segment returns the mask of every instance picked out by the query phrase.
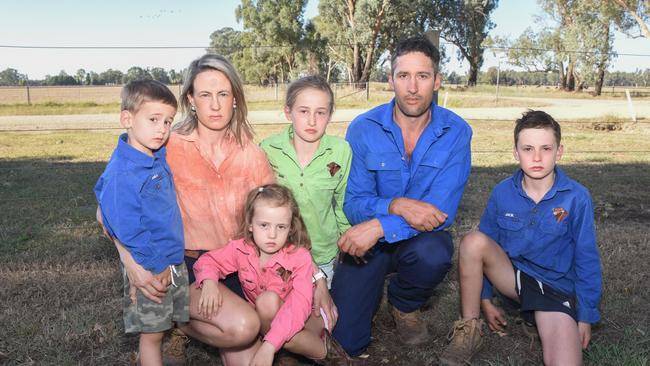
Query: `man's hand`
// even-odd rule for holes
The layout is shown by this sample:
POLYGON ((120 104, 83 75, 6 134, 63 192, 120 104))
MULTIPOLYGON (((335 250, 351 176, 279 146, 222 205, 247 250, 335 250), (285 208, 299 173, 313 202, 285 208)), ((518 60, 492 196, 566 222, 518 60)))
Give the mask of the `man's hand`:
POLYGON ((383 229, 378 219, 372 219, 353 226, 344 233, 339 239, 337 244, 341 251, 349 254, 354 257, 362 258, 366 253, 370 249, 375 245, 380 238, 384 236, 383 229))
POLYGON ((498 332, 504 332, 507 325, 507 322, 504 313, 502 309, 494 305, 490 299, 481 299, 481 305, 482 309, 490 330, 498 332))
POLYGON ((313 297, 313 304, 312 315, 316 317, 321 317, 320 309, 322 308, 329 322, 328 326, 330 331, 333 329, 338 319, 338 313, 336 305, 335 305, 327 287, 327 280, 323 278, 317 281, 313 297))
POLYGON ((422 232, 433 230, 445 222, 448 215, 433 205, 426 202, 408 198, 401 197, 393 200, 389 206, 389 213, 401 216, 411 226, 415 229, 422 232))
POLYGON ((590 342, 591 338, 591 324, 589 323, 582 322, 578 322, 578 327, 580 339, 581 341, 582 349, 586 349, 590 342))

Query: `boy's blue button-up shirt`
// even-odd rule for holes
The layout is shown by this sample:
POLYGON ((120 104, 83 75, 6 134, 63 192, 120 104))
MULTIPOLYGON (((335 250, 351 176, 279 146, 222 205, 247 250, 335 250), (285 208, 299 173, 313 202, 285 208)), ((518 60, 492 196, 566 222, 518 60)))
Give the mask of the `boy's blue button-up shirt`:
POLYGON ((395 104, 394 98, 390 103, 382 105, 362 114, 353 120, 348 129, 346 138, 353 151, 352 165, 347 187, 344 210, 351 224, 357 224, 375 218, 379 220, 384 231, 384 241, 392 243, 408 239, 420 233, 400 216, 389 214, 389 205, 394 198, 405 197, 430 203, 449 215, 447 220, 435 230, 443 230, 452 224, 465 186, 470 173, 471 164, 470 147, 472 131, 468 124, 460 117, 448 110, 433 104, 430 123, 424 129, 409 160, 406 156, 401 128, 394 122, 393 113, 395 104))
MULTIPOLYGON (((481 219, 479 230, 490 237, 501 246, 517 268, 551 287, 576 296, 578 321, 595 324, 600 318, 598 306, 600 300, 602 278, 599 254, 596 243, 594 217, 591 196, 586 188, 567 177, 557 165, 555 171, 556 175, 554 184, 538 204, 527 196, 522 187, 523 173, 521 169, 512 176, 502 181, 494 188, 481 219)), ((491 298, 492 294, 490 283, 486 280, 483 287, 482 298, 491 298)))
POLYGON ((127 144, 127 134, 122 134, 119 139, 117 146, 104 172, 99 179, 95 187, 95 194, 102 212, 103 222, 108 232, 125 246, 136 262, 153 273, 160 273, 168 266, 182 263, 184 255, 184 238, 180 211, 177 204, 175 191, 170 170, 165 158, 166 151, 164 147, 154 152, 153 158, 127 144))

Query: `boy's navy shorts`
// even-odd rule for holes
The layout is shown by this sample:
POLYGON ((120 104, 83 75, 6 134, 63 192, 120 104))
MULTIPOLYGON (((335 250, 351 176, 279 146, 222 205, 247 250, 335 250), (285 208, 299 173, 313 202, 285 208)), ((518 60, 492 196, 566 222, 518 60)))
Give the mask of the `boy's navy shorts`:
POLYGON ((565 313, 572 317, 577 322, 576 302, 575 297, 564 293, 535 279, 519 269, 515 268, 516 290, 519 296, 521 315, 524 321, 530 324, 535 324, 534 311, 560 312, 565 313))

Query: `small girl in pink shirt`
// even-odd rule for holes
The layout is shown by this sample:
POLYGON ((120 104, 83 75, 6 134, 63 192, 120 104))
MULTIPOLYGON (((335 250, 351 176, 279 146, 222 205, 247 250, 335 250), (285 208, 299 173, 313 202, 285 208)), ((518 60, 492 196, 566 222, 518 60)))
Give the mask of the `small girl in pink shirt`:
POLYGON ((272 365, 274 354, 283 347, 288 350, 319 362, 327 362, 332 357, 340 357, 339 346, 329 335, 324 318, 310 315, 312 307, 314 266, 310 252, 310 241, 294 197, 286 187, 275 184, 269 184, 255 189, 248 194, 244 211, 245 216, 240 231, 241 239, 232 241, 225 247, 206 253, 200 257, 194 266, 197 287, 202 288, 199 304, 199 313, 209 319, 218 313, 222 298, 217 285, 218 280, 233 272, 237 272, 246 298, 255 308, 260 318, 263 341, 257 350, 251 365, 272 365))

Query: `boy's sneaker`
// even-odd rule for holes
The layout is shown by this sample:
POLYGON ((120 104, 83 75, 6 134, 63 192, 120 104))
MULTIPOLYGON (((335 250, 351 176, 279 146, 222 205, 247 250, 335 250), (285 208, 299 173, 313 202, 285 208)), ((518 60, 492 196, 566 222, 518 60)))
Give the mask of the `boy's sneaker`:
POLYGON ((407 345, 419 345, 425 343, 429 340, 429 335, 426 323, 422 318, 420 309, 409 313, 402 312, 390 304, 390 312, 395 323, 395 325, 400 341, 407 345))
POLYGON ((185 356, 187 343, 189 343, 189 339, 180 329, 174 328, 170 333, 166 340, 163 343, 162 348, 163 364, 166 366, 181 366, 186 364, 185 356))
POLYGON ((450 343, 446 348, 440 357, 440 365, 453 366, 465 365, 476 353, 480 348, 482 344, 482 330, 484 323, 483 319, 476 318, 466 320, 459 320, 454 323, 453 329, 449 337, 450 343))

